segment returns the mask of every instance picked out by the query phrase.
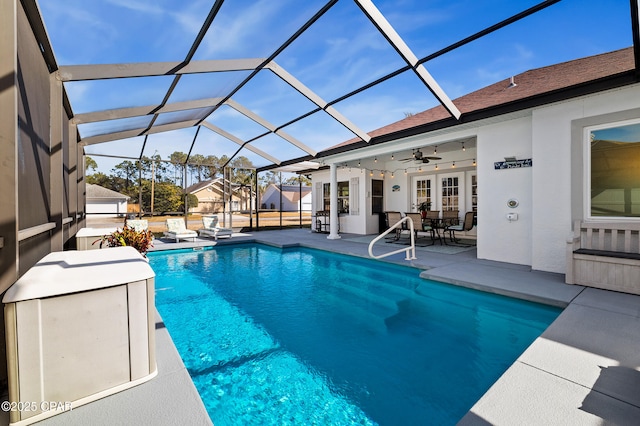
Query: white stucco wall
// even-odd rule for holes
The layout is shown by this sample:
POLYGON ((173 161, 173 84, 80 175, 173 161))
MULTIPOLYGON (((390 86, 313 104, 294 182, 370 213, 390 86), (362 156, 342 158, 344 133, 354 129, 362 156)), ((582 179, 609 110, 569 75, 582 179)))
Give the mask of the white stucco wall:
MULTIPOLYGON (((358 214, 339 214, 340 233, 370 234, 378 232, 378 216, 371 213, 371 178, 368 172, 355 168, 348 169, 338 168, 337 173, 337 182, 345 181, 350 182, 351 178, 358 177, 360 182, 360 187, 358 196, 359 204, 358 214)), ((317 183, 330 183, 330 171, 325 170, 313 173, 312 184, 313 192, 315 192, 317 183)), ((318 205, 318 196, 314 195, 312 214, 323 208, 318 205)))
MULTIPOLYGON (((533 269, 564 273, 566 266, 565 260, 566 238, 571 232, 572 218, 584 218, 581 204, 572 206, 572 194, 584 191, 581 181, 572 183, 572 157, 576 158, 575 149, 581 150, 581 146, 572 148, 572 124, 578 120, 583 122, 602 123, 613 122, 639 116, 636 112, 624 113, 638 108, 640 96, 640 84, 585 97, 536 109, 533 114, 532 144, 534 156, 534 178, 532 184, 533 203, 535 207, 532 224, 533 233, 531 238, 532 254, 531 265, 533 269)), ((582 129, 579 125, 577 130, 581 135, 582 129)), ((585 161, 578 155, 577 161, 585 161)), ((582 146, 582 137, 578 141, 582 146)))
MULTIPOLYGON (((498 122, 495 118, 489 123, 478 122, 476 127, 467 126, 463 137, 476 136, 478 193, 478 258, 531 266, 535 270, 565 273, 566 238, 571 233, 572 220, 585 217, 581 201, 585 190, 582 169, 583 130, 585 126, 608 124, 640 117, 640 84, 554 104, 535 108, 529 114, 525 111, 512 115, 520 117, 498 122), (494 163, 509 156, 515 156, 519 159, 532 159, 533 167, 499 170, 494 170, 494 163), (507 201, 512 198, 519 200, 518 208, 507 208, 507 201), (506 218, 506 213, 518 213, 518 220, 511 222, 506 218)), ((393 179, 386 175, 384 184, 385 210, 411 211, 411 172, 406 175, 400 170, 405 163, 393 161, 378 166, 387 170, 397 170, 393 179), (400 185, 400 191, 392 192, 392 185, 400 185)), ((342 232, 373 233, 370 224, 378 222, 370 216, 370 199, 361 199, 361 213, 366 215, 347 218, 342 232)), ((454 132, 432 136, 412 137, 411 143, 417 147, 437 144, 444 140, 454 140, 462 134, 454 132)), ((370 194, 371 178, 366 170, 363 175, 356 168, 349 172, 338 170, 338 181, 348 180, 351 175, 362 175, 360 197, 370 194)), ((400 141, 383 151, 380 145, 369 155, 380 157, 409 142, 400 141)), ((314 181, 329 182, 329 171, 314 173, 314 181)), ((447 153, 446 161, 457 160, 460 153, 447 153)), ((425 170, 425 174, 436 173, 432 170, 425 170)), ((464 199, 471 200, 468 192, 464 199)), ((470 188, 468 179, 465 188, 470 188)))
POLYGON ((95 200, 87 200, 86 207, 87 211, 87 215, 92 215, 98 217, 120 217, 126 215, 127 211, 127 200, 105 199, 99 200, 93 199, 95 200))
POLYGON ((527 117, 482 127, 478 130, 477 143, 478 203, 478 225, 477 229, 478 241, 477 254, 479 258, 527 265, 531 265, 531 244, 532 202, 531 191, 533 170, 538 166, 537 159, 532 157, 531 142, 531 119, 527 117), (502 161, 508 156, 514 156, 518 159, 533 158, 533 167, 494 170, 494 162, 502 161), (512 198, 519 200, 519 207, 512 209, 507 206, 507 201, 512 198), (510 222, 506 217, 506 213, 518 213, 518 220, 510 222))

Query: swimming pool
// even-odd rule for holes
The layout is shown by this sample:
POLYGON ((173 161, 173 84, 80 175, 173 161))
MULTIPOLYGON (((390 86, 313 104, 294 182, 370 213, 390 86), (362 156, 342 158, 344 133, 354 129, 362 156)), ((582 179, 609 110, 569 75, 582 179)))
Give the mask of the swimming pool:
POLYGON ((156 306, 216 426, 258 424, 379 424, 384 425, 455 424, 523 351, 561 313, 561 309, 420 279, 418 269, 311 249, 278 249, 266 246, 241 244, 200 251, 151 252, 148 257, 156 275, 156 306))

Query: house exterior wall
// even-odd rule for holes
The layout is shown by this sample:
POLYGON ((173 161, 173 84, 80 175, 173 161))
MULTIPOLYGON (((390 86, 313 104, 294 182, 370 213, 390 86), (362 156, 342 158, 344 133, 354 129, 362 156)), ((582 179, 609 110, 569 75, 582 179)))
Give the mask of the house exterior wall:
POLYGON ((127 212, 127 200, 114 199, 112 200, 87 200, 86 211, 87 215, 92 215, 100 217, 123 217, 127 212))
MULTIPOLYGON (((331 158, 338 163, 376 154, 379 159, 395 150, 432 145, 463 137, 476 136, 476 165, 478 199, 477 258, 531 266, 535 270, 564 273, 566 268, 565 253, 567 236, 571 233, 573 220, 585 218, 583 203, 585 187, 583 148, 584 127, 640 118, 640 85, 636 84, 512 114, 508 117, 498 117, 486 121, 464 125, 458 129, 449 129, 434 135, 422 135, 398 141, 384 150, 384 145, 374 147, 366 154, 356 151, 331 158), (495 170, 494 162, 502 161, 509 156, 514 156, 518 159, 532 159, 532 167, 495 170), (512 198, 520 202, 516 208, 507 207, 507 201, 512 198), (508 221, 506 213, 518 213, 518 220, 508 221)), ((341 232, 368 234, 377 232, 378 219, 370 214, 370 198, 371 179, 384 179, 385 210, 412 211, 411 199, 412 177, 416 175, 441 175, 448 171, 442 170, 437 173, 427 167, 422 173, 412 169, 405 175, 403 162, 378 160, 379 168, 389 171, 395 170, 393 179, 388 172, 382 178, 378 169, 371 178, 368 170, 353 169, 338 169, 338 181, 346 181, 352 176, 362 176, 360 190, 367 213, 354 216, 340 216, 341 232), (393 185, 398 185, 399 189, 394 192, 393 185)), ((314 209, 316 211, 318 183, 330 182, 329 171, 313 172, 314 209)), ((465 209, 469 209, 471 168, 467 168, 464 175, 465 185, 465 209)), ((447 153, 447 161, 462 159, 459 153, 447 153)))
MULTIPOLYGON (((378 232, 378 215, 371 213, 371 177, 368 170, 354 168, 348 169, 337 169, 337 182, 351 182, 352 178, 359 178, 359 190, 356 196, 358 210, 357 214, 354 212, 350 193, 350 213, 339 214, 340 232, 360 234, 370 234, 378 232)), ((324 183, 330 183, 330 172, 327 170, 312 173, 312 198, 313 202, 312 211, 312 216, 316 212, 323 209, 321 202, 322 198, 322 193, 318 194, 316 190, 318 183, 320 189, 324 183)))
POLYGON ((533 158, 533 167, 495 170, 493 162, 504 161, 504 157, 514 156, 518 159, 532 158, 531 145, 531 117, 525 117, 478 128, 477 139, 478 203, 477 252, 478 258, 528 265, 531 265, 531 248, 532 198, 531 190, 532 184, 532 175, 539 167, 538 158, 533 158), (508 208, 507 201, 512 198, 519 200, 519 205, 515 208, 508 208), (506 213, 518 213, 518 220, 509 222, 506 217, 506 213))
POLYGON ((583 158, 583 129, 591 125, 611 123, 640 117, 638 99, 640 99, 640 85, 634 85, 536 109, 533 114, 533 126, 534 178, 532 188, 533 201, 536 207, 532 228, 536 230, 532 235, 532 268, 547 271, 565 273, 565 259, 566 239, 571 232, 573 219, 581 219, 585 217, 583 206, 584 185, 583 166, 587 160, 583 158), (537 163, 544 167, 537 168, 537 163))
MULTIPOLYGON (((283 195, 282 200, 282 211, 295 212, 300 210, 305 211, 312 211, 312 193, 310 192, 302 197, 301 201, 293 202, 283 195)), ((271 209, 280 210, 280 194, 276 185, 269 185, 265 191, 261 198, 261 205, 264 205, 266 209, 271 209)))
MULTIPOLYGON (((198 206, 196 207, 189 208, 189 211, 193 213, 218 213, 223 211, 223 196, 222 192, 217 185, 212 185, 207 187, 206 187, 192 193, 194 195, 198 198, 198 206)), ((239 197, 232 195, 231 208, 233 212, 241 209, 241 205, 239 197)))

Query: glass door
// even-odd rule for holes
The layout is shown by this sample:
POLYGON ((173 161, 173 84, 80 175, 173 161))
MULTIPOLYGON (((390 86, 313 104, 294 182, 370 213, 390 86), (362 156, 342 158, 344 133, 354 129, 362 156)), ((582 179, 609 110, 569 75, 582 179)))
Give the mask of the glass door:
POLYGON ((437 204, 435 198, 436 193, 435 190, 435 178, 432 176, 416 176, 412 178, 412 190, 411 211, 415 212, 418 211, 421 203, 426 202, 431 204, 429 210, 437 210, 437 204))
POLYGON ((465 207, 464 188, 463 183, 464 173, 450 173, 452 174, 440 175, 441 203, 441 207, 442 211, 454 211, 465 212, 465 207))

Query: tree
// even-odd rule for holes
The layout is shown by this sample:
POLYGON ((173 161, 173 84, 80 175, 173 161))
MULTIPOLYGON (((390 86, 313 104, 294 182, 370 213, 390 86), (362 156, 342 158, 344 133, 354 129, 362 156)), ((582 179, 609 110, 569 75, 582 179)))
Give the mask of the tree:
POLYGON ((187 158, 187 154, 179 151, 175 151, 168 157, 174 170, 174 181, 177 185, 179 180, 180 186, 184 185, 183 179, 184 177, 183 168, 187 158))
MULTIPOLYGON (((169 182, 156 182, 154 185, 154 212, 175 212, 182 211, 184 207, 183 196, 182 198, 183 189, 169 182)), ((151 201, 151 181, 145 180, 142 186, 142 197, 143 207, 145 211, 150 211, 151 201)))
POLYGON ((279 182, 279 175, 272 171, 267 171, 259 177, 259 189, 261 193, 265 190, 267 186, 271 184, 275 184, 279 182))
POLYGON ((112 180, 110 176, 108 176, 101 172, 98 172, 91 175, 86 176, 86 182, 90 184, 94 184, 111 189, 112 180))
POLYGON ((305 186, 311 186, 311 179, 310 179, 304 175, 294 175, 296 176, 291 176, 284 180, 283 184, 288 185, 298 185, 302 180, 302 185, 305 186))
POLYGON ((192 184, 194 180, 194 174, 198 183, 203 181, 203 180, 206 161, 205 157, 201 154, 194 154, 189 158, 188 169, 191 175, 192 179, 192 184))
POLYGON ((221 167, 220 160, 216 155, 210 155, 204 158, 205 167, 205 173, 207 179, 215 179, 220 172, 221 167))
POLYGON ((118 192, 121 192, 127 195, 131 196, 132 188, 133 184, 133 192, 136 193, 136 188, 134 184, 137 178, 138 174, 138 169, 137 164, 130 161, 123 161, 115 166, 112 170, 112 174, 124 181, 123 186, 118 192))
POLYGON ((98 166, 96 161, 92 158, 88 156, 85 156, 85 175, 91 168, 92 172, 96 170, 98 166))

